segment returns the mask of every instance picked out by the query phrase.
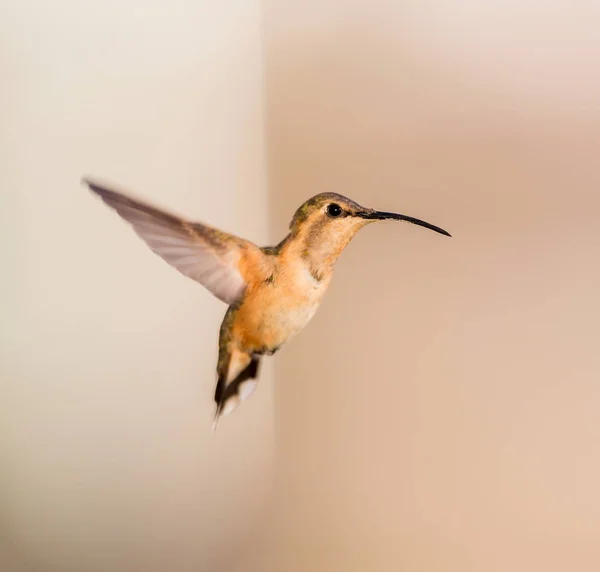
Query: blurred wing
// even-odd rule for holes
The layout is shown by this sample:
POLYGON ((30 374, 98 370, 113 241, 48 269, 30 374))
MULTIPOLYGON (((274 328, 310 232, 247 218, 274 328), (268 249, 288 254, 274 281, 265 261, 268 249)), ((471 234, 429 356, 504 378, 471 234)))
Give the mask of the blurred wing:
POLYGON ((125 220, 132 225, 133 229, 151 250, 184 275, 202 284, 218 298, 230 305, 241 299, 248 284, 240 273, 238 265, 243 248, 252 247, 251 243, 202 224, 189 222, 85 179, 85 184, 125 220))

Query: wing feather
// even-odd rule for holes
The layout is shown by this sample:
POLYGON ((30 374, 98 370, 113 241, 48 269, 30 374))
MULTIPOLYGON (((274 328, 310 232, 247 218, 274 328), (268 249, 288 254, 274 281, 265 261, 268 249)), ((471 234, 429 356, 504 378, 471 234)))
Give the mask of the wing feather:
POLYGON ((246 250, 259 248, 249 242, 206 225, 187 221, 84 178, 84 183, 109 206, 131 225, 138 236, 147 244, 149 248, 181 273, 203 285, 219 299, 230 305, 240 300, 247 286, 247 282, 240 272, 239 265, 240 260, 246 250))

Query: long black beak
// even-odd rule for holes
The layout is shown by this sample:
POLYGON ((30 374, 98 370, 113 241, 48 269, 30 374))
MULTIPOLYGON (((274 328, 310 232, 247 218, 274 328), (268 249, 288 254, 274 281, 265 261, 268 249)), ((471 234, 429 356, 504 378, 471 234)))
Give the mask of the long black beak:
POLYGON ((355 213, 362 218, 372 220, 396 220, 409 222, 429 229, 444 235, 451 237, 449 233, 441 228, 416 218, 404 215, 393 213, 371 210, 366 210, 355 213))

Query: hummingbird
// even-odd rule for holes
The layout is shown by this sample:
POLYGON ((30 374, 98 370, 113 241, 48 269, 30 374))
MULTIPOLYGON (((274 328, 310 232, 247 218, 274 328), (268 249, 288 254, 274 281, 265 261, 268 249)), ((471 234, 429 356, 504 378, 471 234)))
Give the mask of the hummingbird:
POLYGON ((448 231, 411 216, 366 208, 340 194, 329 192, 318 194, 309 199, 297 209, 291 221, 288 234, 275 246, 260 247, 249 241, 200 222, 192 222, 86 178, 82 182, 127 222, 150 249, 182 274, 201 284, 228 306, 220 328, 218 348, 217 378, 214 396, 216 407, 213 424, 213 434, 221 416, 228 415, 253 394, 257 386, 260 360, 264 356, 271 356, 305 327, 315 314, 330 284, 337 259, 356 233, 365 226, 376 221, 392 220, 412 223, 450 237, 448 231))

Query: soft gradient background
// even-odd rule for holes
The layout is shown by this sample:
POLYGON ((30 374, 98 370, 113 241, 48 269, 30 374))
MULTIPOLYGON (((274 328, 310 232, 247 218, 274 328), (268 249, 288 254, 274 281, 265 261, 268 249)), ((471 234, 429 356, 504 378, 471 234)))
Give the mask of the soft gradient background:
POLYGON ((218 331, 225 308, 211 294, 175 272, 148 250, 124 223, 78 183, 82 175, 96 175, 170 209, 263 242, 268 238, 264 153, 263 72, 261 14, 258 1, 213 2, 112 0, 95 4, 72 1, 4 3, 0 11, 2 68, 0 118, 3 259, 0 412, 0 571, 152 572, 228 570, 246 536, 256 528, 271 489, 273 434, 271 365, 263 369, 263 385, 250 406, 221 425, 214 439, 211 430, 218 331))
POLYGON ((7 4, 2 10, 2 197, 4 266, 0 414, 2 570, 194 570, 443 572, 599 570, 600 566, 600 334, 598 329, 600 277, 600 74, 599 3, 575 2, 316 1, 142 4, 128 0, 94 9, 75 2, 7 4), (269 363, 257 395, 210 436, 216 336, 223 306, 149 254, 122 223, 83 192, 76 182, 82 171, 107 177, 163 205, 262 242, 279 240, 298 204, 317 192, 334 190, 372 207, 408 213, 449 229, 452 240, 413 226, 384 223, 363 230, 343 255, 324 305, 306 331, 269 363))
POLYGON ((328 297, 310 327, 282 353, 277 363, 276 410, 278 489, 281 498, 279 562, 272 570, 301 571, 592 571, 600 569, 600 329, 600 159, 600 42, 594 28, 600 16, 599 3, 432 1, 341 3, 328 0, 288 3, 266 0, 268 137, 274 229, 279 236, 294 208, 307 194, 329 190, 342 192, 369 206, 411 214, 448 229, 454 236, 451 240, 416 227, 384 223, 363 229, 341 258, 328 297))

